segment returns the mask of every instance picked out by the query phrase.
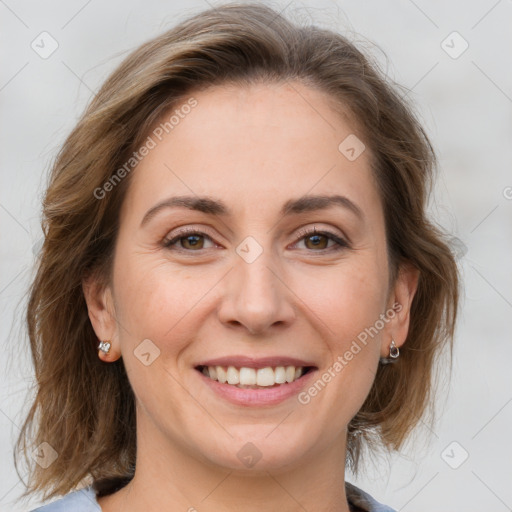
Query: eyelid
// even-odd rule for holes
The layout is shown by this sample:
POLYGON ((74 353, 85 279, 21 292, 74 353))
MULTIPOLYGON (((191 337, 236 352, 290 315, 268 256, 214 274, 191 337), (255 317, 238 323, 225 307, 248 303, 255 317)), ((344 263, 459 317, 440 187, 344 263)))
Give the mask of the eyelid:
MULTIPOLYGON (((335 243, 335 246, 327 249, 323 249, 316 251, 312 250, 307 252, 323 254, 326 252, 334 252, 339 250, 351 248, 351 242, 344 234, 340 235, 329 229, 322 229, 316 230, 316 224, 313 228, 309 227, 301 228, 295 236, 295 240, 291 245, 295 245, 302 241, 309 236, 317 235, 326 237, 335 243)), ((194 235, 198 235, 210 240, 214 244, 216 244, 215 239, 206 229, 192 226, 187 226, 182 228, 178 228, 171 237, 166 236, 163 241, 163 246, 171 250, 188 253, 201 252, 207 249, 200 249, 196 251, 181 248, 173 249, 169 248, 183 238, 194 235)))
MULTIPOLYGON (((296 241, 293 243, 295 244, 310 236, 318 235, 325 236, 329 239, 335 242, 337 247, 332 247, 329 249, 324 249, 324 251, 331 251, 335 250, 351 248, 351 243, 349 239, 344 234, 340 235, 336 233, 329 229, 321 229, 317 230, 315 225, 313 228, 301 228, 296 236, 296 241)), ((313 252, 317 252, 321 254, 322 250, 317 251, 310 251, 313 252)))
MULTIPOLYGON (((178 228, 173 232, 172 236, 167 236, 163 239, 163 243, 164 247, 170 247, 171 243, 174 243, 185 237, 195 235, 203 236, 213 242, 211 243, 217 244, 214 240, 214 236, 208 232, 208 230, 203 227, 185 226, 187 227, 178 228)), ((184 249, 177 249, 187 252, 200 252, 198 251, 188 251, 184 249)))

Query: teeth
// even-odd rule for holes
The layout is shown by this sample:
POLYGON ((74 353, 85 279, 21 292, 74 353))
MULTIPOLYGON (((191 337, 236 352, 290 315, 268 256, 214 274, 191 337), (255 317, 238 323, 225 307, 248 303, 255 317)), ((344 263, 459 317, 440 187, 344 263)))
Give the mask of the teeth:
POLYGON ((289 366, 287 367, 286 368, 286 381, 289 383, 293 382, 293 381, 295 378, 295 367, 293 366, 289 366))
POLYGON ((275 382, 281 384, 286 382, 286 372, 285 367, 281 366, 275 368, 275 382))
POLYGON ((274 370, 270 367, 265 367, 257 370, 256 381, 257 386, 271 386, 275 384, 275 377, 274 370))
MULTIPOLYGON (((212 368, 217 371, 216 372, 217 376, 216 375, 217 380, 221 383, 226 383, 227 379, 226 371, 222 367, 218 366, 219 367, 212 368)), ((210 378, 215 378, 212 375, 211 368, 213 367, 208 367, 208 370, 210 378)))
POLYGON ((230 384, 235 385, 240 383, 240 374, 235 367, 231 366, 229 366, 227 370, 227 383, 230 384))
POLYGON ((301 377, 304 372, 304 368, 300 367, 288 366, 268 367, 257 369, 245 367, 240 368, 232 367, 211 366, 202 368, 203 373, 207 376, 222 383, 226 383, 240 387, 266 387, 273 386, 277 384, 291 383, 301 377))
POLYGON ((240 380, 240 384, 243 385, 256 385, 256 370, 253 368, 249 368, 243 367, 239 370, 240 380))

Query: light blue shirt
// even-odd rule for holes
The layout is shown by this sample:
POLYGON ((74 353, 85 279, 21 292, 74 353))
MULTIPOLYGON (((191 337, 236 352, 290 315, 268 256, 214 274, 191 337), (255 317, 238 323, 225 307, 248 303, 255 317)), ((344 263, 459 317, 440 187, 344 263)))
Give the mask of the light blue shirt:
MULTIPOLYGON (((30 511, 32 512, 101 512, 101 509, 96 499, 96 496, 92 485, 81 490, 72 492, 61 498, 51 503, 30 511)), ((356 506, 366 512, 396 512, 395 510, 378 502, 370 495, 349 482, 345 482, 347 500, 351 509, 356 506)))

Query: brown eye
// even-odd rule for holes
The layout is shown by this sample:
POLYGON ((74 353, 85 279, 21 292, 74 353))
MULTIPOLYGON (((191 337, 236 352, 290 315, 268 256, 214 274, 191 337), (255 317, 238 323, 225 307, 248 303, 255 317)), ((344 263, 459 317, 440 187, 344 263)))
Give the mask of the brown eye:
POLYGON ((340 250, 345 248, 349 248, 349 244, 344 240, 333 233, 325 231, 317 232, 315 228, 312 230, 303 230, 300 234, 300 238, 297 243, 303 240, 306 248, 311 250, 311 252, 319 252, 331 249, 335 251, 340 250), (329 247, 328 246, 330 241, 335 243, 329 247))
POLYGON ((202 236, 200 235, 189 235, 179 239, 181 242, 182 247, 186 249, 202 249, 204 244, 204 240, 201 240, 202 236))
POLYGON ((306 247, 316 249, 324 249, 326 248, 329 241, 329 238, 322 234, 312 234, 314 235, 309 235, 304 238, 306 247), (312 242, 310 246, 308 246, 308 242, 312 242))
POLYGON ((182 250, 192 252, 204 249, 205 240, 211 241, 210 237, 204 233, 194 230, 184 230, 171 239, 165 239, 163 244, 165 248, 172 250, 182 250))

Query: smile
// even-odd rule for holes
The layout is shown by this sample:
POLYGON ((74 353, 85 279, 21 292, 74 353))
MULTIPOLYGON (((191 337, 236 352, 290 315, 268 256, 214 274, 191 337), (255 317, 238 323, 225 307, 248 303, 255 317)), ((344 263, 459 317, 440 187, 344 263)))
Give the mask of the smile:
POLYGON ((295 382, 302 376, 306 374, 313 369, 313 367, 291 366, 282 366, 258 368, 244 367, 237 368, 233 366, 201 366, 196 367, 207 377, 222 384, 227 384, 244 389, 253 389, 275 387, 295 382))
POLYGON ((216 397, 235 405, 246 407, 262 407, 275 406, 280 403, 297 396, 311 381, 319 369, 314 366, 266 366, 258 368, 242 366, 238 367, 219 365, 200 365, 195 367, 195 373, 216 397))

